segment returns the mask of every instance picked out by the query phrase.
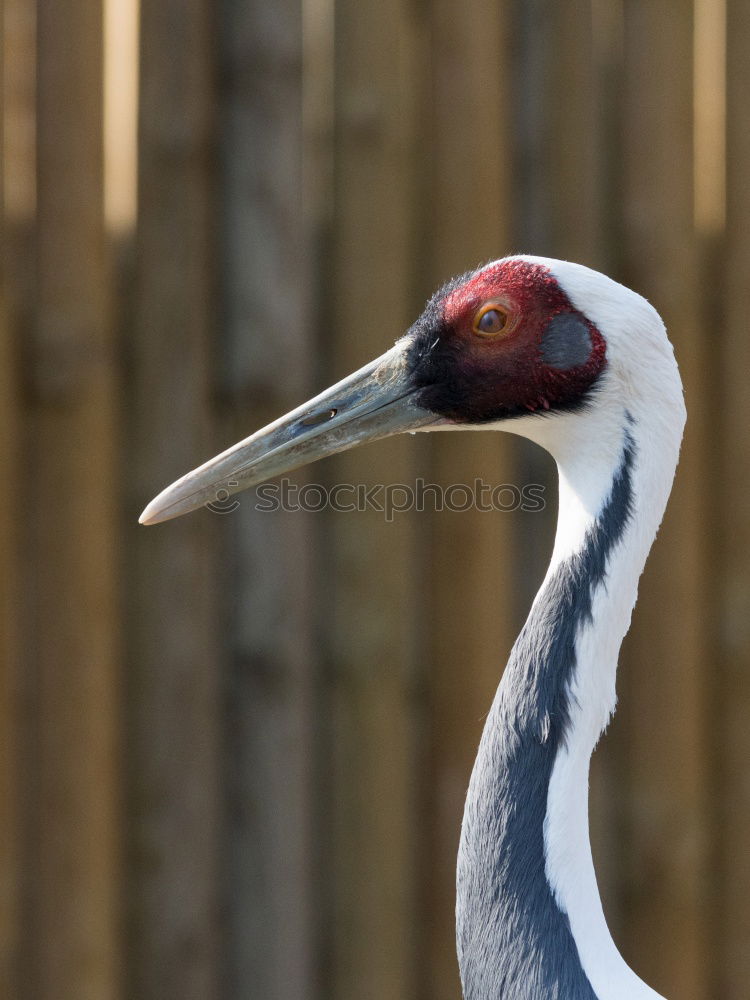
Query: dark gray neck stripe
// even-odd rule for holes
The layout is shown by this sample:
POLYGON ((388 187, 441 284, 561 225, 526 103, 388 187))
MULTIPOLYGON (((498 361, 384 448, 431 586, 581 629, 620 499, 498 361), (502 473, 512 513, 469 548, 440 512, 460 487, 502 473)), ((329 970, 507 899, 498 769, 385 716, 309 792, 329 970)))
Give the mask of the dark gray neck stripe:
POLYGON ((608 556, 624 532, 632 511, 632 470, 636 444, 626 428, 622 460, 608 498, 593 527, 587 533, 581 550, 560 565, 536 602, 513 649, 484 730, 467 797, 457 873, 457 927, 459 960, 465 1000, 597 1000, 581 965, 567 916, 557 905, 545 874, 544 827, 548 789, 557 751, 563 743, 569 722, 568 685, 576 666, 576 635, 581 626, 592 622, 592 593, 605 580, 608 556))

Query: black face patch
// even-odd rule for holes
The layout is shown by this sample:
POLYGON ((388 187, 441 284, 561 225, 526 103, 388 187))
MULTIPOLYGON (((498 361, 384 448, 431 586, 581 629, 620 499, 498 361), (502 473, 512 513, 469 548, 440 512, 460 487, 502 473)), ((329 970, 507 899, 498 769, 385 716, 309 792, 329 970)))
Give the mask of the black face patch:
POLYGON ((548 366, 557 370, 566 371, 577 367, 586 363, 592 351, 592 339, 589 325, 581 315, 574 312, 561 312, 550 319, 543 330, 540 348, 543 359, 548 366))

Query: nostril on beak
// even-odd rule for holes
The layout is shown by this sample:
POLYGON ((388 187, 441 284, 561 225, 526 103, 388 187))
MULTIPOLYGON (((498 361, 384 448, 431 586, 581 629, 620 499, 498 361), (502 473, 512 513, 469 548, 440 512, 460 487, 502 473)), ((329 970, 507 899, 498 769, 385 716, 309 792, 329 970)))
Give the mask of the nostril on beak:
POLYGON ((301 425, 307 427, 313 427, 326 422, 334 418, 338 411, 336 408, 330 408, 310 415, 304 418, 300 422, 301 425))

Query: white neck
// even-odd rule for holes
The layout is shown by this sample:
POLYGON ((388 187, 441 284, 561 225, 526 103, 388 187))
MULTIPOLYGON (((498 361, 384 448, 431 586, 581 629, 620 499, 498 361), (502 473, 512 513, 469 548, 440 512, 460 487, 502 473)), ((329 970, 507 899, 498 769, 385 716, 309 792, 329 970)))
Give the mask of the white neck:
POLYGON ((550 781, 544 830, 547 878, 562 912, 567 914, 582 966, 599 1000, 659 1000, 659 995, 637 977, 622 959, 609 933, 601 904, 590 847, 588 816, 588 785, 590 756, 616 705, 615 681, 619 648, 629 626, 639 578, 663 514, 676 465, 681 427, 654 434, 642 415, 621 413, 621 420, 613 421, 610 433, 605 428, 592 449, 589 426, 589 447, 576 440, 576 420, 555 443, 545 442, 556 455, 560 481, 558 526, 551 566, 539 595, 559 564, 581 550, 586 534, 591 531, 612 489, 613 480, 622 461, 624 439, 632 440, 634 459, 631 472, 632 512, 622 537, 608 557, 605 582, 592 594, 591 621, 581 628, 576 638, 576 668, 570 684, 570 717, 565 744, 558 752, 550 781))

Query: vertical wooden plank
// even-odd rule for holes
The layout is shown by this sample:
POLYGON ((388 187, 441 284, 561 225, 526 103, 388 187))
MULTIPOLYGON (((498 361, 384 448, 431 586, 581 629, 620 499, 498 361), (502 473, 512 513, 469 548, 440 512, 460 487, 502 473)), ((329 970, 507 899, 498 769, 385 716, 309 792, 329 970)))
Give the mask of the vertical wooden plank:
MULTIPOLYGON (((9 983, 17 991, 14 969, 14 928, 17 924, 17 882, 16 878, 17 820, 14 774, 16 766, 15 723, 12 694, 15 677, 15 646, 12 628, 15 617, 11 606, 15 568, 15 557, 9 519, 7 515, 0 517, 0 730, 6 735, 0 758, 0 874, 0 981, 9 983)), ((0 217, 3 221, 0 246, 0 461, 9 462, 12 480, 14 475, 15 400, 11 394, 10 337, 6 293, 6 262, 8 251, 6 238, 5 197, 5 25, 3 16, 0 20, 0 217)))
MULTIPOLYGON (((35 153, 35 105, 36 27, 33 4, 25 0, 8 0, 3 9, 2 124, 2 237, 3 322, 0 396, 2 449, 11 470, 9 478, 22 491, 28 487, 27 471, 22 460, 29 430, 20 389, 20 346, 30 337, 34 293, 33 231, 36 201, 35 153)), ((5 703, 3 723, 6 781, 3 803, 3 921, 0 978, 10 995, 29 1000, 36 985, 37 955, 31 929, 31 899, 37 855, 32 829, 36 787, 31 765, 36 728, 33 724, 36 674, 25 647, 24 574, 29 562, 22 559, 24 531, 28 520, 28 505, 9 504, 3 518, 2 665, 5 703)))
MULTIPOLYGON (((4 216, 7 228, 5 234, 7 240, 12 240, 12 234, 21 223, 29 224, 33 221, 36 204, 36 180, 35 171, 36 21, 34 4, 29 0, 6 0, 3 10, 4 43, 3 48, 3 83, 4 97, 3 120, 3 140, 4 216)), ((16 247, 5 262, 9 285, 13 289, 12 300, 16 301, 14 261, 18 251, 16 247)))
MULTIPOLYGON (((316 994, 317 907, 313 898, 313 814, 317 715, 314 711, 315 656, 311 633, 311 547, 316 515, 296 510, 259 510, 255 493, 239 496, 239 507, 220 520, 225 531, 224 571, 233 584, 223 592, 230 637, 230 656, 223 696, 224 755, 223 770, 227 793, 223 858, 225 953, 224 996, 238 999, 313 1000, 316 994)), ((245 436, 311 395, 314 321, 311 281, 314 267, 303 178, 302 11, 298 0, 221 5, 221 298, 226 327, 222 363, 222 397, 232 411, 225 428, 227 443, 245 436)))
MULTIPOLYGON (((19 709, 19 666, 17 580, 18 554, 16 515, 11 505, 0 518, 0 730, 3 734, 0 759, 0 981, 16 996, 20 995, 18 960, 19 956, 21 907, 20 894, 21 838, 20 790, 20 741, 18 737, 19 709)), ((9 474, 9 481, 18 481, 17 450, 17 417, 10 335, 11 331, 6 308, 4 289, 0 289, 0 426, 0 461, 9 474)))
POLYGON ((664 523, 646 570, 623 665, 620 708, 628 729, 630 825, 627 932, 622 951, 636 970, 662 995, 697 999, 708 997, 710 928, 707 905, 707 798, 709 759, 706 730, 708 594, 705 531, 708 495, 705 407, 708 394, 708 360, 715 323, 702 323, 701 275, 693 221, 693 20, 690 6, 639 0, 624 6, 624 154, 623 165, 625 282, 647 296, 662 313, 675 347, 685 386, 689 417, 677 480, 664 523))
POLYGON ((115 385, 103 226, 102 161, 102 9, 98 0, 38 6, 36 325, 32 354, 33 418, 33 535, 30 558, 36 620, 32 642, 36 652, 39 684, 37 730, 39 795, 35 819, 39 854, 36 860, 35 968, 28 970, 37 998, 108 1000, 118 995, 117 900, 118 878, 117 744, 118 624, 115 535, 115 385))
MULTIPOLYGON (((334 879, 330 887, 333 927, 330 948, 330 995, 343 1000, 398 1000, 415 995, 415 796, 414 792, 415 576, 415 531, 412 513, 387 522, 382 513, 371 511, 329 516, 330 548, 325 580, 331 610, 327 638, 330 656, 326 709, 331 715, 330 837, 334 879)), ((411 5, 397 0, 371 5, 341 0, 336 5, 336 88, 335 203, 330 347, 332 359, 326 378, 342 376, 388 348, 413 319, 414 304, 411 299, 414 93, 414 27, 411 5)), ((408 439, 398 438, 338 457, 328 467, 335 482, 370 485, 413 482, 413 453, 408 439)))
POLYGON ((138 38, 139 0, 104 0, 103 46, 104 50, 103 104, 104 116, 104 201, 105 223, 111 236, 125 246, 132 235, 135 224, 137 193, 138 56, 138 38))
POLYGON ((589 0, 575 0, 563 9, 558 5, 550 5, 553 46, 549 53, 549 90, 546 96, 551 117, 548 145, 548 181, 553 191, 550 215, 552 250, 553 255, 607 271, 607 260, 605 205, 608 183, 604 115, 614 109, 607 106, 607 60, 612 59, 608 2, 593 5, 589 0))
POLYGON ((750 251, 750 191, 747 180, 750 167, 750 135, 747 128, 747 103, 750 92, 750 66, 747 56, 750 44, 750 7, 736 0, 727 4, 727 223, 724 292, 726 325, 720 345, 713 337, 712 342, 721 359, 711 423, 719 453, 717 480, 722 490, 715 492, 721 575, 717 581, 719 678, 714 681, 717 685, 717 714, 713 721, 719 743, 717 753, 719 794, 717 824, 719 867, 717 894, 713 913, 717 922, 715 995, 737 1000, 746 994, 750 971, 750 853, 747 846, 750 823, 750 727, 750 634, 748 610, 750 606, 750 569, 747 558, 750 535, 747 510, 750 469, 746 429, 750 402, 747 373, 750 368, 750 345, 747 334, 747 311, 750 306, 750 285, 747 280, 747 262, 750 251))
MULTIPOLYGON (((17 506, 9 503, 0 513, 0 731, 2 738, 0 753, 0 980, 9 994, 20 995, 18 956, 20 937, 20 852, 19 765, 20 761, 18 733, 19 697, 19 656, 17 622, 19 617, 17 579, 19 560, 17 532, 17 506)), ((2 219, 2 235, 0 239, 0 465, 6 472, 8 483, 18 483, 18 426, 14 340, 8 298, 8 260, 12 249, 7 234, 5 187, 6 78, 5 69, 5 18, 0 16, 0 215, 2 219)))
POLYGON ((141 18, 138 211, 132 333, 132 378, 127 406, 131 418, 128 459, 130 493, 128 507, 129 602, 127 692, 128 804, 128 995, 144 1000, 213 1000, 218 994, 218 861, 219 857, 218 692, 221 663, 218 651, 216 605, 218 581, 215 563, 215 517, 206 511, 156 528, 139 528, 135 523, 140 510, 153 493, 214 451, 211 369, 216 309, 213 266, 213 141, 212 6, 202 0, 143 5, 141 18))
MULTIPOLYGON (((484 721, 518 625, 515 602, 507 597, 504 570, 512 560, 514 514, 471 510, 432 514, 429 525, 429 567, 425 575, 427 655, 426 664, 429 704, 428 818, 421 833, 428 845, 422 863, 424 890, 422 920, 426 923, 425 976, 420 995, 442 1000, 460 995, 455 945, 455 873, 457 848, 466 789, 484 721)), ((424 279, 430 285, 511 251, 510 157, 504 152, 511 116, 507 64, 510 39, 504 8, 476 0, 460 6, 438 0, 431 7, 432 106, 428 109, 431 134, 426 163, 429 195, 424 279)), ((429 439, 431 479, 445 487, 463 483, 473 490, 476 479, 494 485, 516 482, 515 450, 506 436, 492 432, 455 435, 434 435, 429 439)))

